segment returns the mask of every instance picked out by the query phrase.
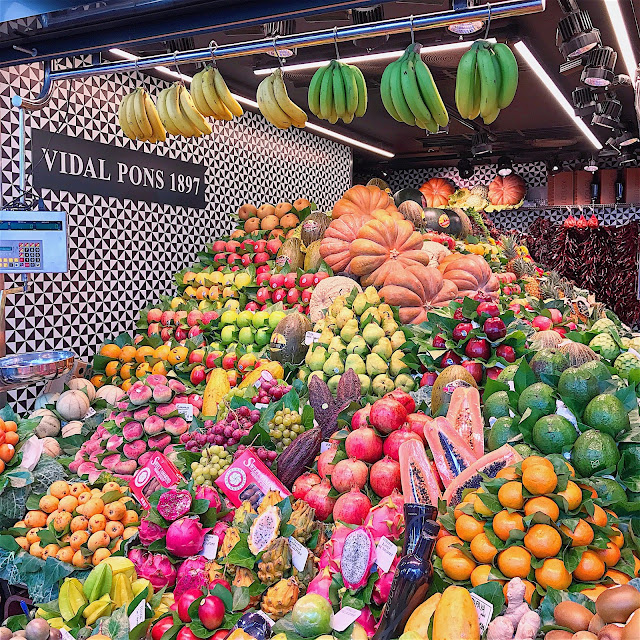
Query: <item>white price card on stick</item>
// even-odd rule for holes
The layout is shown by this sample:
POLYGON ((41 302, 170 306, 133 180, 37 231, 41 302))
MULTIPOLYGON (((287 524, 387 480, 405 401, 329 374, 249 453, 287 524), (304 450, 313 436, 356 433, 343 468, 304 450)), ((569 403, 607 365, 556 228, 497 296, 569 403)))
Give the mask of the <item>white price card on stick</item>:
POLYGON ((352 607, 346 606, 341 609, 331 617, 331 626, 335 631, 341 632, 348 628, 351 624, 357 620, 361 613, 361 611, 352 607))
POLYGON ((75 640, 73 636, 65 629, 59 629, 61 636, 62 640, 75 640))
POLYGON ((397 554, 397 547, 392 541, 383 536, 380 540, 376 548, 376 562, 378 569, 384 573, 388 572, 397 554))
POLYGON ((288 538, 293 566, 299 571, 303 571, 306 564, 309 553, 309 550, 296 539, 292 536, 288 538))
POLYGON ((485 633, 492 618, 493 612, 493 605, 489 602, 474 593, 470 592, 470 594, 477 612, 481 635, 485 633))
POLYGON ((142 599, 138 604, 134 610, 129 617, 129 626, 131 630, 140 624, 145 621, 145 610, 146 600, 142 599))
POLYGON ((182 416, 185 421, 190 422, 193 420, 193 406, 189 403, 177 403, 176 408, 179 414, 182 416))
POLYGON ((203 548, 199 554, 200 555, 210 560, 215 560, 219 543, 219 539, 217 535, 211 534, 205 534, 204 539, 203 548))

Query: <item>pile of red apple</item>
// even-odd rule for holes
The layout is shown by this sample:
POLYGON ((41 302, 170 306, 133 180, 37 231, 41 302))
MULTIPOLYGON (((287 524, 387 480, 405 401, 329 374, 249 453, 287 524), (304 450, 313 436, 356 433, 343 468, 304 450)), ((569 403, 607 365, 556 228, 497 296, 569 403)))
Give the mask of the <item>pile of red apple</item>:
POLYGON ((285 308, 292 308, 301 313, 308 313, 308 307, 313 289, 319 282, 330 276, 326 271, 320 271, 313 273, 306 272, 299 275, 295 272, 285 273, 272 273, 266 265, 258 268, 256 278, 258 289, 256 293, 257 304, 248 303, 244 309, 263 310, 273 304, 282 303, 285 308))
POLYGON ((189 311, 183 310, 164 310, 156 307, 147 311, 147 336, 150 338, 158 336, 164 343, 173 339, 182 344, 186 339, 192 339, 203 332, 202 325, 208 325, 220 315, 217 311, 207 311, 203 312, 197 309, 189 311))

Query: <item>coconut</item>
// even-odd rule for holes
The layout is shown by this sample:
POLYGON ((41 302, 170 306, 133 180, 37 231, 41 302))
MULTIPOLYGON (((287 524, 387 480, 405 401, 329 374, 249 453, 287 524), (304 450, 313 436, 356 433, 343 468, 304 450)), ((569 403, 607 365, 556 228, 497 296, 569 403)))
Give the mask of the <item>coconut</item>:
POLYGON ((588 362, 600 359, 599 355, 588 346, 580 343, 569 340, 564 340, 557 347, 559 351, 565 355, 568 359, 571 367, 578 367, 588 362))

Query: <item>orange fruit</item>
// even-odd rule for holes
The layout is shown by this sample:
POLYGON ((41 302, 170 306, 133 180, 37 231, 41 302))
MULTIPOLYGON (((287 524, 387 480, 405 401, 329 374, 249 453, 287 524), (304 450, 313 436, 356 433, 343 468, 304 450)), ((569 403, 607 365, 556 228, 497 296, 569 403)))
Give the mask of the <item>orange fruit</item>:
POLYGON ((575 570, 573 572, 573 577, 578 580, 586 582, 591 582, 599 580, 601 579, 605 572, 605 563, 594 551, 588 550, 583 553, 579 563, 575 570))
POLYGON ((129 345, 125 345, 121 350, 120 354, 119 359, 121 363, 129 363, 134 361, 136 354, 137 350, 135 346, 129 345))
POLYGON ((90 551, 95 551, 96 549, 106 547, 110 544, 111 540, 107 533, 104 531, 97 531, 90 536, 87 542, 87 546, 90 551))
POLYGON ((553 522, 557 521, 559 514, 559 507, 552 499, 542 496, 538 497, 532 498, 527 501, 524 509, 526 517, 536 512, 541 512, 548 516, 553 522))
POLYGON ((554 491, 557 485, 557 476, 554 470, 540 464, 535 465, 529 466, 523 471, 522 482, 525 488, 534 495, 542 495, 550 493, 554 491))
POLYGON ((446 535, 437 540, 435 549, 436 553, 439 558, 443 558, 448 551, 453 550, 451 545, 457 544, 462 545, 462 541, 456 536, 450 535, 446 535))
POLYGON ((484 529, 484 522, 477 520, 472 516, 463 513, 456 521, 456 533, 460 539, 466 542, 470 542, 477 535, 483 533, 484 529))
POLYGON ((119 375, 124 381, 128 381, 134 373, 135 371, 136 364, 132 362, 123 365, 120 370, 119 375))
POLYGON ((39 510, 29 511, 26 515, 24 519, 26 526, 30 528, 39 527, 44 527, 46 524, 47 515, 43 512, 39 510))
POLYGON ((102 514, 97 514, 92 516, 89 520, 89 531, 94 534, 97 531, 104 531, 107 522, 106 517, 102 514))
POLYGON ((77 550, 74 555, 72 559, 72 564, 79 568, 83 568, 87 566, 91 563, 91 557, 84 557, 81 551, 77 550))
POLYGON ((607 586, 599 585, 592 588, 586 588, 581 590, 580 592, 591 600, 595 602, 600 594, 607 590, 607 586))
POLYGON ((521 471, 523 472, 530 467, 540 465, 545 467, 552 471, 554 470, 553 465, 548 459, 538 456, 529 456, 522 461, 521 466, 521 471))
POLYGON ((106 522, 105 531, 109 536, 112 539, 122 536, 124 532, 124 526, 121 522, 115 521, 106 522))
POLYGON ((591 527, 588 523, 581 519, 578 523, 575 530, 571 531, 566 525, 561 525, 560 530, 572 540, 571 547, 585 546, 589 545, 593 541, 594 535, 593 529, 591 527))
POLYGON ((629 576, 619 571, 612 569, 606 570, 605 577, 611 578, 616 584, 621 585, 627 584, 630 580, 629 576))
POLYGON ((59 499, 61 499, 70 494, 70 487, 68 483, 63 480, 53 482, 49 489, 49 493, 59 499))
POLYGON ((568 588, 572 581, 572 576, 567 570, 562 560, 555 558, 545 559, 543 566, 535 570, 535 574, 536 582, 545 589, 552 588, 559 590, 564 590, 568 588))
POLYGON ((121 369, 121 363, 117 360, 109 361, 105 367, 105 372, 106 376, 111 377, 117 376, 121 369))
POLYGON ((75 511, 78 505, 78 500, 75 496, 69 495, 62 498, 59 502, 59 508, 64 511, 71 513, 75 511))
POLYGON ((107 357, 116 359, 120 357, 121 350, 119 346, 115 344, 106 344, 101 347, 100 351, 100 355, 107 357))
POLYGON ((189 351, 188 351, 187 347, 180 346, 172 348, 169 353, 167 359, 171 365, 175 365, 185 361, 187 359, 189 351))
POLYGON ((57 551, 55 558, 62 562, 71 563, 73 559, 75 552, 71 546, 65 546, 57 551))
POLYGON ((640 574, 640 560, 634 553, 634 574, 637 578, 640 574))
POLYGON ((138 533, 138 527, 134 526, 130 526, 125 528, 122 534, 122 539, 126 540, 138 533))
POLYGON ((498 492, 498 499, 501 505, 506 508, 517 509, 521 509, 524 503, 524 500, 522 492, 523 487, 521 482, 515 481, 510 481, 501 486, 498 492))
POLYGON ((4 421, 4 429, 6 433, 17 432, 17 423, 14 421, 4 421))
POLYGON ((608 542, 606 549, 599 549, 595 550, 596 555, 604 562, 607 568, 613 567, 617 564, 621 557, 621 552, 617 545, 612 542, 608 542))
POLYGON ((498 567, 505 577, 510 578, 519 577, 523 579, 527 577, 531 568, 531 555, 526 549, 517 546, 513 546, 499 553, 497 562, 498 567))
POLYGON ((472 572, 470 576, 470 580, 473 587, 489 582, 489 575, 492 569, 491 565, 486 564, 477 566, 472 572))
POLYGON ((475 559, 479 562, 487 564, 492 563, 497 551, 496 547, 492 544, 485 533, 482 533, 474 537, 470 544, 470 550, 475 559))
POLYGON ((603 509, 599 505, 594 505, 594 515, 587 518, 587 522, 594 524, 601 527, 606 527, 608 519, 607 515, 603 509))
POLYGON ((56 531, 60 533, 64 531, 66 527, 70 525, 72 518, 71 512, 63 511, 59 511, 53 521, 53 526, 56 531))
POLYGON ((15 453, 15 449, 14 445, 5 443, 0 445, 0 460, 4 461, 5 463, 10 461, 13 457, 15 453))
POLYGON ((83 506, 83 514, 89 518, 93 516, 98 514, 102 514, 105 506, 101 498, 92 498, 86 502, 83 506))
POLYGON ((136 511, 132 510, 126 510, 125 516, 121 520, 124 526, 127 527, 133 525, 137 525, 139 522, 139 516, 136 511))
POLYGON ((56 555, 60 549, 59 545, 51 543, 53 544, 46 545, 43 550, 41 557, 44 560, 50 556, 56 557, 56 555))
POLYGON ((475 562, 459 550, 454 549, 445 554, 442 560, 442 568, 446 575, 453 580, 460 581, 468 580, 476 566, 475 562))
POLYGON ((522 516, 517 513, 509 513, 506 509, 496 514, 493 520, 493 529, 495 533, 501 540, 505 541, 508 539, 510 531, 514 529, 522 531, 525 531, 522 516))
POLYGON ((29 552, 31 555, 36 557, 41 558, 44 551, 39 542, 34 542, 34 543, 30 545, 29 552))
POLYGON ((582 484, 577 485, 582 489, 586 490, 590 492, 592 498, 596 498, 599 496, 598 495, 594 488, 588 485, 582 484))
POLYGON ((496 474, 497 479, 498 478, 510 480, 517 480, 520 478, 517 474, 514 466, 510 466, 502 469, 496 474))
POLYGON ((80 530, 73 533, 70 538, 69 543, 72 549, 76 551, 89 539, 89 533, 84 530, 80 530))
POLYGON ((568 481, 567 487, 564 492, 559 492, 558 495, 563 496, 567 501, 569 510, 571 511, 577 509, 582 502, 582 492, 580 488, 577 484, 572 481, 568 481))
POLYGON ((111 555, 111 552, 106 548, 97 548, 92 557, 92 565, 96 566, 111 555))
POLYGON ((4 435, 5 443, 14 447, 18 444, 19 440, 19 437, 17 433, 13 432, 5 432, 4 435))
POLYGON ((562 539, 559 533, 554 527, 544 524, 536 524, 529 529, 524 539, 524 545, 538 559, 556 556, 562 547, 562 539))
POLYGON ((135 355, 135 361, 141 364, 146 362, 145 357, 153 357, 154 352, 154 348, 149 346, 142 346, 138 347, 135 355))
MULTIPOLYGON (((537 587, 531 582, 527 580, 523 580, 525 587, 525 599, 527 603, 531 604, 531 599, 537 587)), ((503 591, 506 603, 508 603, 508 583, 503 586, 503 591)))
POLYGON ((90 491, 86 484, 78 482, 79 483, 73 483, 70 487, 70 495, 77 497, 84 492, 90 491))
POLYGON ((107 383, 107 379, 106 375, 102 374, 97 374, 93 376, 90 380, 94 387, 99 388, 103 386, 107 383))
POLYGON ((23 550, 27 551, 28 550, 30 546, 28 541, 26 537, 22 536, 18 537, 16 537, 15 540, 23 550))
POLYGON ((612 542, 621 549, 624 545, 624 536, 620 530, 616 526, 611 528, 615 531, 614 535, 610 537, 611 542, 612 542))
POLYGON ((2 473, 5 469, 6 465, 5 465, 4 461, 0 460, 0 473, 2 473))
POLYGON ((489 516, 493 514, 492 510, 487 507, 480 497, 477 494, 473 503, 474 507, 474 511, 478 514, 482 516, 489 516))
POLYGON ((59 503, 58 499, 53 496, 49 495, 45 495, 40 499, 39 504, 40 510, 48 514, 50 514, 58 508, 59 503))
POLYGON ((89 523, 88 519, 82 515, 78 515, 80 516, 75 516, 72 520, 70 524, 70 528, 72 533, 78 531, 80 531, 88 529, 89 523))

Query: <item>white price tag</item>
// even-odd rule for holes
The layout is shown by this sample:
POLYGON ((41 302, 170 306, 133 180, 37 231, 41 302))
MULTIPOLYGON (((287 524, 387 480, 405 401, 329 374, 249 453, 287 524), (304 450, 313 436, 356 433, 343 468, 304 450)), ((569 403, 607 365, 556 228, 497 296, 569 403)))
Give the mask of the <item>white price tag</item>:
POLYGON ((176 406, 178 412, 187 422, 191 422, 193 419, 193 406, 189 403, 177 403, 176 406))
POLYGON ((321 450, 320 452, 322 453, 330 449, 336 445, 326 441, 321 443, 321 450))
POLYGON ((268 407, 268 404, 262 403, 256 403, 255 406, 258 409, 264 409, 268 407))
POLYGON ((378 569, 384 573, 388 572, 397 554, 397 547, 392 541, 383 536, 378 543, 376 550, 376 562, 378 569))
POLYGON ((219 543, 219 539, 217 535, 211 534, 205 534, 203 548, 199 554, 210 560, 215 560, 219 543))
POLYGON ((511 391, 515 391, 515 385, 513 380, 510 380, 506 382, 507 385, 511 391))
POLYGON ((321 335, 321 333, 312 331, 307 331, 305 334, 305 339, 304 341, 305 345, 310 345, 316 342, 318 342, 321 335))
POLYGON ((307 561, 309 550, 292 536, 288 538, 291 554, 293 566, 299 571, 303 571, 307 561))
POLYGON ((331 617, 331 626, 335 631, 341 632, 348 628, 351 624, 357 620, 361 613, 361 611, 352 607, 346 606, 341 609, 331 617))
POLYGON ((474 603, 478 617, 481 635, 485 633, 492 618, 493 610, 493 605, 489 602, 474 593, 469 593, 474 603))
POLYGON ((83 419, 83 420, 91 417, 97 413, 91 406, 86 413, 83 419))
POLYGON ((637 350, 633 348, 629 348, 628 351, 628 353, 630 353, 637 357, 639 360, 640 358, 640 354, 637 350))
POLYGON ((511 418, 515 417, 515 413, 509 408, 509 417, 511 418))
POLYGON ((129 625, 131 630, 140 624, 145 620, 145 610, 146 600, 142 599, 136 607, 129 617, 129 625))
POLYGON ((577 431, 577 418, 573 413, 562 400, 558 399, 556 401, 556 414, 563 417, 573 424, 577 431))
POLYGON ((256 614, 261 616, 262 617, 267 621, 270 626, 273 626, 276 622, 267 615, 267 614, 260 610, 256 610, 255 612, 256 614))
POLYGON ((75 640, 71 634, 65 629, 59 629, 62 640, 75 640))

